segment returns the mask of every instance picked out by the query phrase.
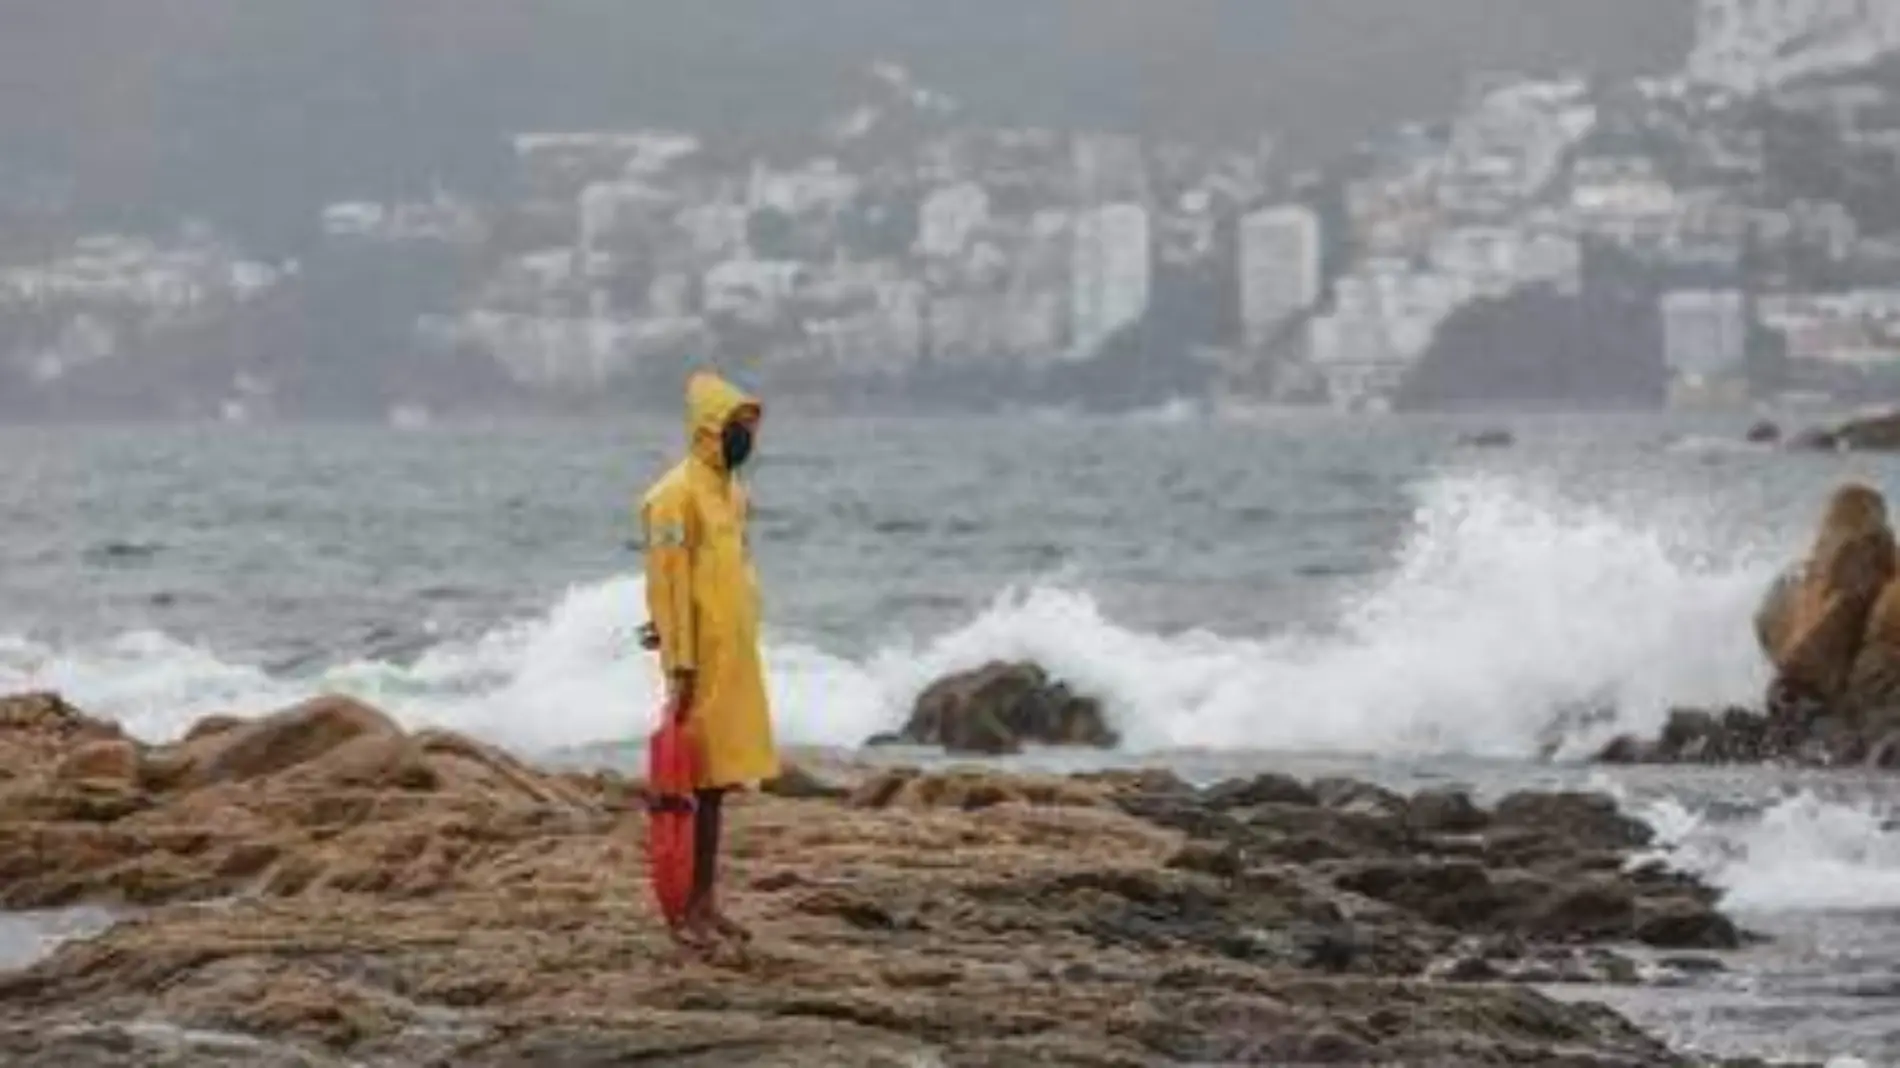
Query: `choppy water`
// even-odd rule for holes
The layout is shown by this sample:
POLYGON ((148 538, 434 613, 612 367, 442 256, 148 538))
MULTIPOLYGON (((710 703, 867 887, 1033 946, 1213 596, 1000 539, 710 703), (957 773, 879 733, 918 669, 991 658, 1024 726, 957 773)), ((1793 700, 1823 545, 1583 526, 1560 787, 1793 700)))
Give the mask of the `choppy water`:
MULTIPOLYGON (((1192 419, 772 422, 755 482, 772 688, 787 742, 845 749, 901 720, 910 698, 936 674, 996 657, 1034 657, 1105 700, 1130 742, 1116 760, 1169 763, 1198 778, 1273 766, 1469 784, 1484 792, 1555 781, 1609 787, 1664 830, 1680 861, 1710 873, 1752 925, 1783 937, 1692 989, 1623 995, 1631 1012, 1680 1040, 1719 1050, 1900 1061, 1900 838, 1887 829, 1900 789, 1879 778, 1596 770, 1535 760, 1549 746, 1571 757, 1617 730, 1654 728, 1672 704, 1749 701, 1765 682, 1748 620, 1768 576, 1801 550, 1829 488, 1848 476, 1900 490, 1900 463, 1735 447, 1741 422, 1557 417, 1515 420, 1516 448, 1467 449, 1455 422, 1300 418, 1251 424, 1192 419)), ((321 688, 360 693, 411 722, 454 726, 534 754, 586 751, 643 733, 657 680, 628 637, 642 617, 629 505, 677 444, 677 427, 516 426, 401 432, 373 428, 0 430, 0 690, 50 686, 156 740, 210 711, 265 710, 321 688)))

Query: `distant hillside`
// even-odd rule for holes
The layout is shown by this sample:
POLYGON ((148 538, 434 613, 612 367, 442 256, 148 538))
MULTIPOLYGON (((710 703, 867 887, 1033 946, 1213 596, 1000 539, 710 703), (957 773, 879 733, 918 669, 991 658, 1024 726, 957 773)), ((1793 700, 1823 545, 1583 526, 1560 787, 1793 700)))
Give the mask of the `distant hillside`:
POLYGON ((735 135, 803 128, 849 101, 865 63, 890 57, 961 98, 983 119, 1132 129, 1190 137, 1249 137, 1271 130, 1304 155, 1327 154, 1400 119, 1441 115, 1455 103, 1470 71, 1576 68, 1614 75, 1673 69, 1689 49, 1690 0, 810 0, 193 0, 60 0, 7 6, 0 16, 0 218, 27 216, 134 226, 193 211, 228 226, 264 251, 299 247, 313 207, 338 198, 416 193, 437 182, 476 191, 502 180, 501 136, 521 129, 671 123, 735 135))

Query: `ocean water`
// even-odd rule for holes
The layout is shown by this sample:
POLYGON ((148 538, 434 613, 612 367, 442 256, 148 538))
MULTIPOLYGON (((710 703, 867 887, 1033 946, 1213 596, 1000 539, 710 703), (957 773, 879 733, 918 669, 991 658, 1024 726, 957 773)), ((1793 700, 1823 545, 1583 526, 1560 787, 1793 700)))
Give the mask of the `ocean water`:
MULTIPOLYGON (((1900 460, 1793 454, 1739 445, 1745 420, 1558 416, 1505 419, 1519 440, 1504 450, 1460 445, 1477 423, 1421 419, 1343 420, 1320 415, 1219 422, 1177 408, 1138 418, 768 422, 756 472, 754 543, 766 591, 768 670, 783 741, 841 751, 901 722, 915 693, 939 674, 998 658, 1033 657, 1103 701, 1128 740, 1119 754, 1028 754, 1024 764, 1166 763, 1200 779, 1270 767, 1364 775, 1404 784, 1459 782, 1485 793, 1553 783, 1609 789, 1662 830, 1670 854, 1727 889, 1730 905, 1777 942, 1735 956, 1727 973, 1668 991, 1602 992, 1674 1039, 1716 1051, 1900 1061, 1900 781, 1863 775, 1594 769, 1577 759, 1614 732, 1656 729, 1672 705, 1750 702, 1767 682, 1749 620, 1769 577, 1802 552, 1831 488, 1848 477, 1900 491, 1900 460)), ((49 687, 153 740, 171 738, 204 713, 261 713, 323 689, 363 695, 411 724, 452 726, 541 758, 606 758, 648 730, 658 679, 631 636, 644 617, 631 505, 680 444, 677 424, 615 426, 0 429, 0 691, 49 687)))

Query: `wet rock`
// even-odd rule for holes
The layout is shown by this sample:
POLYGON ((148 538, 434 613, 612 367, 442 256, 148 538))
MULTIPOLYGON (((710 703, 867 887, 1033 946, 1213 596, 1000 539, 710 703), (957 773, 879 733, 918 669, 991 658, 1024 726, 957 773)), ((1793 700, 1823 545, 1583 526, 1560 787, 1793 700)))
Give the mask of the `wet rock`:
POLYGON ((1830 433, 1838 447, 1853 451, 1871 451, 1888 452, 1900 450, 1900 412, 1892 412, 1850 420, 1832 429, 1830 433))
POLYGON ((1811 696, 1829 708, 1838 702, 1863 639, 1868 617, 1879 595, 1900 569, 1884 498, 1871 487, 1851 482, 1834 493, 1796 590, 1786 641, 1772 653, 1778 686, 1811 696))
POLYGON ((1866 762, 1868 766, 1884 770, 1900 770, 1900 730, 1886 732, 1874 740, 1869 747, 1866 757, 1866 762))
POLYGON ((1470 861, 1449 861, 1395 859, 1349 863, 1334 878, 1335 886, 1393 905, 1449 925, 1483 921, 1497 909, 1499 901, 1484 865, 1470 861))
POLYGON ((1288 776, 1269 773, 1256 776, 1250 780, 1231 780, 1209 788, 1202 802, 1215 811, 1223 811, 1269 804, 1307 806, 1319 804, 1318 796, 1312 788, 1288 776))
POLYGON ((1750 443, 1757 444, 1774 444, 1779 443, 1782 437, 1782 430, 1774 421, 1762 420, 1752 425, 1745 434, 1745 440, 1750 443))
POLYGON ((1796 451, 1819 452, 1838 452, 1846 447, 1836 432, 1829 428, 1806 428, 1788 441, 1788 447, 1796 451))
POLYGON ((1598 879, 1573 886, 1557 887, 1518 918, 1522 928, 1536 937, 1576 941, 1623 938, 1634 929, 1636 922, 1636 898, 1629 887, 1608 879, 1598 879))
POLYGON ((1617 736, 1603 746, 1593 757, 1594 762, 1613 765, 1634 765, 1661 762, 1660 747, 1651 742, 1646 742, 1634 735, 1626 734, 1617 736))
POLYGON ((1791 641, 1795 624, 1797 598, 1805 579, 1805 563, 1796 563, 1783 568, 1770 583, 1758 605, 1752 621, 1758 647, 1771 662, 1791 641))
POLYGON ((1035 664, 993 663, 977 670, 947 677, 923 691, 904 729, 894 737, 881 737, 878 741, 942 747, 951 752, 998 755, 1016 752, 1025 744, 1114 748, 1120 738, 1109 725, 1098 701, 1072 693, 1063 683, 1053 681, 1035 664))
POLYGON ((1763 712, 1734 708, 1718 713, 1688 710, 1674 712, 1659 739, 1619 738, 1599 752, 1598 760, 1615 763, 1749 763, 1773 760, 1818 767, 1891 764, 1895 759, 1884 741, 1900 727, 1900 562, 1883 497, 1869 486, 1849 482, 1834 492, 1807 558, 1780 573, 1766 591, 1754 617, 1755 637, 1775 671, 1763 712))
POLYGON ((1313 785, 1313 791, 1320 804, 1327 808, 1376 817, 1403 815, 1409 803, 1403 796, 1393 791, 1371 784, 1355 780, 1332 777, 1319 779, 1313 785))
POLYGON ((1490 816, 1476 805, 1468 794, 1462 791, 1443 789, 1423 791, 1413 797, 1406 808, 1406 824, 1415 833, 1446 833, 1457 834, 1483 830, 1490 822, 1490 816))
POLYGON ((1477 956, 1465 956, 1446 961, 1427 974, 1451 982, 1479 983, 1492 982, 1502 978, 1502 972, 1488 960, 1477 956))
POLYGON ((1201 792, 1164 773, 1117 772, 1068 778, 1006 776, 992 769, 886 770, 857 779, 849 794, 791 772, 763 793, 732 798, 727 905, 758 936, 743 967, 680 962, 655 916, 640 854, 644 820, 615 777, 547 773, 467 739, 439 732, 409 734, 346 705, 224 726, 177 745, 151 747, 62 726, 84 718, 39 716, 46 729, 0 731, 0 765, 23 770, 0 784, 0 897, 8 904, 135 901, 152 911, 0 980, 0 1055, 32 1064, 224 1063, 195 1047, 171 1061, 143 1040, 36 1046, 23 1036, 106 1032, 156 1021, 237 1042, 231 1064, 782 1063, 855 1067, 929 1060, 952 1064, 1351 1063, 1678 1063, 1665 1048, 1601 1007, 1566 1005, 1512 985, 1533 977, 1618 982, 1623 960, 1590 940, 1635 932, 1675 941, 1720 937, 1694 879, 1653 868, 1621 870, 1634 834, 1595 798, 1523 794, 1490 810, 1443 792, 1412 802, 1372 787, 1263 778, 1201 792), (109 816, 74 799, 122 797, 142 806, 109 816), (56 773, 96 762, 103 771, 67 783, 56 773))
POLYGON ((1734 922, 1711 907, 1695 901, 1681 901, 1662 904, 1645 909, 1635 928, 1636 940, 1658 948, 1730 950, 1739 948, 1742 942, 1740 933, 1734 922))
POLYGON ((1191 842, 1167 861, 1167 866, 1171 869, 1200 872, 1223 878, 1235 878, 1245 872, 1248 866, 1246 858, 1237 847, 1230 843, 1191 842))
POLYGON ((1850 666, 1842 710, 1868 743, 1900 727, 1900 579, 1887 584, 1870 610, 1860 645, 1850 666))
POLYGON ((1612 798, 1594 793, 1520 791, 1507 795, 1496 806, 1494 820, 1498 827, 1538 831, 1552 839, 1600 849, 1635 849, 1645 847, 1653 840, 1654 833, 1647 825, 1621 812, 1612 798))

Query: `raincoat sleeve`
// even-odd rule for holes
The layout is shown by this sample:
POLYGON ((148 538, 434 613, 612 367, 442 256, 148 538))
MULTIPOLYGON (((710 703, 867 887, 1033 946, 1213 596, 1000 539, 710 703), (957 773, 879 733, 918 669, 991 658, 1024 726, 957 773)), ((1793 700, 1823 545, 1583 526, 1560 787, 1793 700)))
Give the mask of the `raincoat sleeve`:
POLYGON ((692 585, 692 534, 688 520, 688 503, 680 493, 660 491, 647 501, 642 511, 646 550, 646 589, 649 617, 658 637, 663 668, 668 674, 697 670, 696 643, 697 638, 692 585))

